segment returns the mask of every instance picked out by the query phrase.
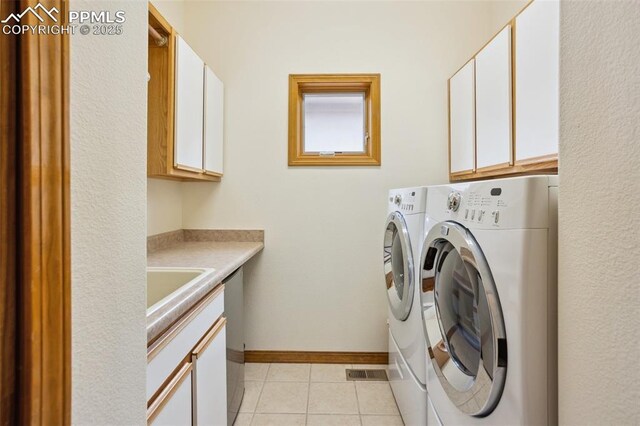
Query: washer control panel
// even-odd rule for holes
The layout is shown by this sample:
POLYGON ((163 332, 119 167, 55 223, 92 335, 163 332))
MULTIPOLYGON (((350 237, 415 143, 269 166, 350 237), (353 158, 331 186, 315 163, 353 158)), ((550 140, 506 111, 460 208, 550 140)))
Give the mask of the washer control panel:
POLYGON ((485 221, 498 225, 500 216, 500 210, 493 210, 489 211, 485 209, 472 209, 466 208, 464 211, 464 220, 477 221, 478 223, 482 223, 485 221), (491 219, 487 216, 490 212, 491 219))
POLYGON ((531 177, 511 178, 489 181, 454 184, 429 187, 428 193, 426 214, 439 221, 454 220, 469 228, 486 229, 538 228, 548 226, 549 176, 531 176, 531 177))

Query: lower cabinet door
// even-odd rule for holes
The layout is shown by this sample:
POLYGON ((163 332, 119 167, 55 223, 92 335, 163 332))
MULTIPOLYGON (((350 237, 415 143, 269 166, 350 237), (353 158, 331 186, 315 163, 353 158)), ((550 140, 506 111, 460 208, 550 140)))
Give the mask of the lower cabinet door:
POLYGON ((194 424, 201 426, 227 426, 227 407, 226 356, 226 318, 223 317, 216 322, 192 353, 192 363, 194 367, 194 395, 195 401, 194 424))
POLYGON ((170 382, 164 387, 149 408, 147 417, 149 425, 158 426, 187 426, 193 424, 193 410, 192 387, 193 374, 192 363, 186 363, 174 376, 170 382))

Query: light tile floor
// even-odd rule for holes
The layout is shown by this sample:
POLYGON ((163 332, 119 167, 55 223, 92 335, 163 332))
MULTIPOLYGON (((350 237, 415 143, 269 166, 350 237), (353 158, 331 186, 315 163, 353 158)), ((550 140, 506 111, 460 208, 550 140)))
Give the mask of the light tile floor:
MULTIPOLYGON (((399 412, 388 382, 347 381, 345 371, 350 365, 322 364, 269 364, 247 363, 245 367, 245 396, 234 426, 295 426, 299 425, 320 426, 390 426, 403 425, 399 412)), ((385 366, 354 365, 353 368, 384 368, 385 366)))

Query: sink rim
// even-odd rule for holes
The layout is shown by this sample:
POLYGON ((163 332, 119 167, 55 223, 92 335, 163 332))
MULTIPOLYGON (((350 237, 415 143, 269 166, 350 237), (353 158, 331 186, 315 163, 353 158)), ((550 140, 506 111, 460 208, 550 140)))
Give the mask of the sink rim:
MULTIPOLYGON (((173 271, 178 272, 200 272, 197 276, 186 282, 178 288, 161 299, 146 309, 146 316, 148 317, 159 310, 177 297, 191 289, 195 286, 201 283, 215 273, 217 269, 211 268, 185 267, 177 267, 163 266, 161 267, 147 267, 145 272, 169 272, 173 271)), ((148 293, 148 279, 146 290, 148 293)))

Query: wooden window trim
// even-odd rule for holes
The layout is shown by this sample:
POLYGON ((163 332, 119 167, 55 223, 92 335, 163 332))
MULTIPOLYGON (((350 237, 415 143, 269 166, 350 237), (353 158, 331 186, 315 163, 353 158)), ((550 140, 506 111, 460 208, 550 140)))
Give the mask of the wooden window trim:
POLYGON ((380 112, 380 74, 291 74, 289 78, 289 123, 288 166, 381 166, 381 135, 380 112), (337 153, 332 158, 304 152, 303 143, 302 127, 303 95, 307 93, 335 93, 338 92, 365 92, 365 117, 368 136, 364 153, 337 153))

